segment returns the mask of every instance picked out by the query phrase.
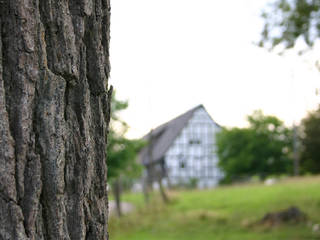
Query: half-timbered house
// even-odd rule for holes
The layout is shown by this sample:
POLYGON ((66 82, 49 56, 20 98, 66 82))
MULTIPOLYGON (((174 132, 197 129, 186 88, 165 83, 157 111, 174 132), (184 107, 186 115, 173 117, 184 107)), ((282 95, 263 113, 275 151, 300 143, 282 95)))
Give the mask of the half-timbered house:
POLYGON ((209 187, 213 187, 217 185, 223 174, 218 166, 218 161, 215 144, 215 134, 220 128, 218 124, 212 119, 206 110, 203 105, 199 105, 174 119, 156 128, 144 137, 149 144, 141 151, 140 158, 143 164, 146 168, 146 179, 150 183, 161 180, 166 184, 170 186, 185 185, 193 184, 200 188, 209 187))

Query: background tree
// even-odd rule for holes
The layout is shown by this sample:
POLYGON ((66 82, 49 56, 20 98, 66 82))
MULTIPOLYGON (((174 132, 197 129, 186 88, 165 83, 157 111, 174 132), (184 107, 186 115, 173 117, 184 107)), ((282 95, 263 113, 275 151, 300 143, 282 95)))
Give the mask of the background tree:
POLYGON ((93 239, 108 239, 108 227, 107 196, 106 184, 107 178, 106 159, 106 136, 108 124, 110 92, 108 88, 109 62, 109 35, 110 5, 108 0, 74 1, 0 0, 0 182, 0 239, 28 240, 41 239, 68 239, 72 240, 93 239))
MULTIPOLYGON (((262 16, 264 18, 265 22, 263 30, 261 34, 261 40, 259 45, 272 49, 278 45, 282 45, 286 49, 294 47, 297 39, 302 38, 307 45, 311 48, 320 35, 320 1, 316 0, 272 0, 264 10, 262 16)), ((299 151, 298 146, 297 131, 294 125, 294 169, 295 175, 299 175, 300 161, 298 154, 299 151)), ((320 63, 318 59, 314 64, 320 71, 320 63)), ((318 96, 319 89, 317 88, 315 92, 318 96)), ((307 48, 299 52, 301 55, 307 48)))
POLYGON ((301 137, 302 152, 301 153, 301 167, 302 173, 320 173, 320 116, 320 105, 317 110, 309 113, 307 117, 302 120, 302 124, 303 133, 301 137))
POLYGON ((107 159, 108 167, 108 182, 112 185, 112 189, 114 193, 116 203, 116 207, 118 216, 121 216, 121 206, 120 202, 121 188, 121 184, 125 181, 131 181, 141 175, 142 165, 137 162, 137 155, 140 150, 144 145, 144 142, 141 140, 136 140, 128 139, 124 136, 128 129, 128 125, 119 117, 119 112, 126 109, 129 106, 127 101, 116 100, 115 94, 113 94, 111 103, 111 107, 112 111, 107 149, 108 155, 107 159))
POLYGON ((316 0, 272 0, 263 12, 262 16, 265 20, 260 46, 264 46, 271 48, 281 43, 283 44, 285 48, 290 48, 294 46, 296 41, 301 36, 309 46, 312 46, 320 34, 320 1, 316 0))
POLYGON ((217 134, 217 152, 219 159, 219 165, 223 170, 225 174, 224 182, 226 183, 256 175, 264 178, 269 175, 274 175, 286 173, 290 173, 292 166, 292 161, 290 157, 291 151, 291 142, 290 138, 291 132, 280 120, 273 116, 264 116, 261 111, 256 111, 250 116, 248 116, 249 127, 245 128, 234 128, 230 129, 224 128, 217 134))

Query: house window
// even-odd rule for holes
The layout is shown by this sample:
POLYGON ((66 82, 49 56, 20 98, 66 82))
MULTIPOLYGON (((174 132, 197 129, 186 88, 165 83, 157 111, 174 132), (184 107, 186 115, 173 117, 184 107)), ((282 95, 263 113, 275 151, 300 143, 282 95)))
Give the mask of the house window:
POLYGON ((200 145, 201 143, 202 142, 198 139, 192 139, 190 140, 189 141, 189 145, 200 145))
POLYGON ((179 162, 179 167, 181 168, 185 168, 186 167, 186 163, 185 162, 186 158, 181 152, 178 156, 179 162))
POLYGON ((183 161, 181 161, 179 165, 181 167, 179 168, 183 168, 182 169, 186 167, 186 163, 183 161))

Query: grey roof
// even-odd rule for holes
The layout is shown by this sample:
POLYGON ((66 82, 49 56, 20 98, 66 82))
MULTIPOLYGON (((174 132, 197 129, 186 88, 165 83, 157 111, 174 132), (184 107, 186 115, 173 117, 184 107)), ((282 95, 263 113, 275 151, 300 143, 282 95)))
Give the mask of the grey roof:
POLYGON ((196 110, 200 108, 204 108, 203 105, 199 105, 194 108, 181 115, 166 123, 161 125, 148 133, 148 134, 142 138, 147 141, 148 145, 140 151, 140 159, 144 165, 154 162, 160 161, 163 157, 171 145, 191 118, 196 110))

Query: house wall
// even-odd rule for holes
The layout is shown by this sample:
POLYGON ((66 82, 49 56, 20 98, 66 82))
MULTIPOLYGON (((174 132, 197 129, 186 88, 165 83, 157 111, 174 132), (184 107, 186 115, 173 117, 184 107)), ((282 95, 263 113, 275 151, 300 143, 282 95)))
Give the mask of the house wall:
POLYGON ((173 144, 168 150, 165 155, 165 166, 167 170, 168 179, 168 184, 173 185, 188 184, 192 181, 196 181, 198 187, 202 188, 209 187, 214 187, 218 183, 222 176, 222 173, 217 166, 218 160, 215 147, 215 133, 220 130, 218 127, 202 107, 195 111, 193 116, 189 121, 187 125, 176 139, 173 144))

